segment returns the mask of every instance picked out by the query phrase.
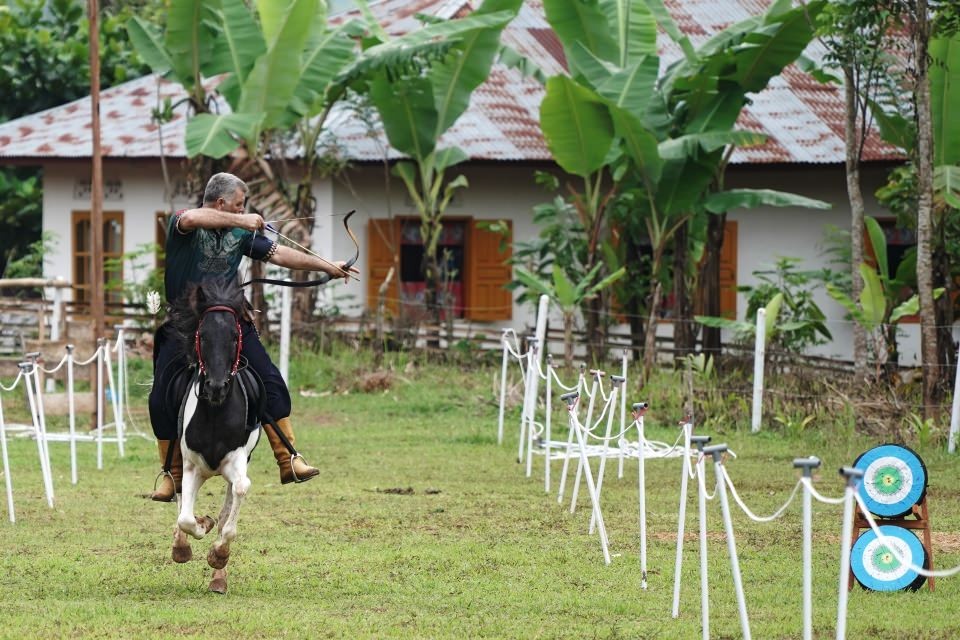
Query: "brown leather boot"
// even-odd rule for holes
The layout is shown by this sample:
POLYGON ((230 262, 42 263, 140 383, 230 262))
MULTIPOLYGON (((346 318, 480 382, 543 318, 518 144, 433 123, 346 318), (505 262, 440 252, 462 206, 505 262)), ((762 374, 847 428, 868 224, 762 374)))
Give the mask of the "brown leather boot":
MULTIPOLYGON (((266 433, 272 450, 279 467, 281 483, 286 484, 293 482, 305 482, 319 474, 319 470, 308 465, 300 454, 292 455, 286 446, 270 425, 265 425, 264 429, 266 433)), ((295 446, 295 438, 289 416, 276 421, 283 434, 289 442, 291 446, 295 446)))
POLYGON ((158 440, 158 451, 162 467, 166 464, 167 456, 170 446, 174 448, 170 474, 163 474, 160 486, 151 494, 150 498, 155 501, 168 502, 175 500, 176 494, 181 491, 182 471, 182 454, 179 445, 179 441, 158 440))

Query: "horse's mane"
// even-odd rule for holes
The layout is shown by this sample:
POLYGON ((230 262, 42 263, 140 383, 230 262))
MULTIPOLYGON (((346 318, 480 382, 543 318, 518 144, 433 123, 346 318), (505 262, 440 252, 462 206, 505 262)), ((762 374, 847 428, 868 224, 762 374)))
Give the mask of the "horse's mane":
POLYGON ((245 301, 243 290, 236 279, 226 279, 221 278, 209 280, 190 286, 183 295, 170 305, 169 320, 179 340, 183 352, 191 363, 195 363, 196 355, 194 349, 194 336, 200 319, 205 310, 214 306, 226 306, 231 308, 242 318, 245 301))

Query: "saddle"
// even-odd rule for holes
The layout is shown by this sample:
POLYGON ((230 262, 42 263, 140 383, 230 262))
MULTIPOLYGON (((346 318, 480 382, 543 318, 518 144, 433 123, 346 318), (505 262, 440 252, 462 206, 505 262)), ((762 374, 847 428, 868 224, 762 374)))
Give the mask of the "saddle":
MULTIPOLYGON (((236 381, 247 401, 247 415, 246 426, 248 432, 252 432, 260 428, 265 405, 265 388, 263 382, 252 368, 245 366, 237 371, 236 381)), ((188 393, 195 383, 199 373, 195 366, 183 366, 172 375, 166 384, 165 407, 178 407, 176 419, 178 437, 182 435, 183 431, 182 421, 188 393)))

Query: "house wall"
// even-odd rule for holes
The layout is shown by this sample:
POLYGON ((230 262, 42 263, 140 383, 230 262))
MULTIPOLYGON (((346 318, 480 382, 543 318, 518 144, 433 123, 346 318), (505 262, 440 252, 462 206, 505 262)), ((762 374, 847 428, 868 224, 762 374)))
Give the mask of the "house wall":
MULTIPOLYGON (((730 167, 726 179, 728 188, 768 188, 792 192, 834 203, 833 209, 824 211, 793 208, 766 208, 730 211, 727 218, 738 221, 737 278, 740 285, 759 284, 754 271, 771 267, 779 256, 802 258, 799 268, 813 269, 825 266, 823 235, 828 225, 849 230, 849 209, 842 166, 730 167)), ((383 188, 383 168, 377 165, 354 166, 344 177, 315 181, 314 193, 318 203, 313 248, 322 256, 343 260, 354 252, 340 225, 341 218, 325 214, 358 210, 350 224, 361 242, 360 283, 335 283, 324 292, 327 302, 335 302, 346 314, 359 314, 365 303, 364 273, 367 224, 368 219, 417 214, 400 180, 392 179, 389 198, 383 188)), ((553 196, 535 184, 534 173, 551 167, 518 163, 468 166, 462 169, 471 186, 460 192, 448 210, 448 215, 487 219, 512 218, 514 240, 532 238, 537 232, 531 217, 532 208, 553 196)), ((105 181, 120 181, 123 198, 105 200, 103 209, 124 211, 125 252, 155 240, 154 215, 165 208, 162 175, 158 162, 108 162, 104 165, 105 181)), ((64 161, 44 167, 44 230, 55 233, 59 245, 45 265, 45 276, 72 279, 70 213, 75 210, 89 210, 89 194, 75 194, 76 181, 89 181, 88 163, 64 161)), ((820 289, 814 297, 826 314, 833 341, 811 350, 819 355, 852 358, 852 325, 844 319, 844 310, 820 289)), ((868 214, 884 215, 872 194, 885 178, 887 168, 872 166, 864 170, 864 189, 868 214)), ((918 363, 919 325, 907 324, 902 327, 901 350, 903 364, 918 363)), ((513 320, 496 324, 529 333, 535 323, 535 310, 529 305, 513 305, 513 320)), ((743 319, 747 297, 738 295, 738 319, 743 319)), ((669 335, 673 328, 667 323, 660 324, 659 333, 669 335)), ((189 206, 188 202, 174 202, 177 207, 189 206)))
MULTIPOLYGON (((743 209, 731 211, 727 219, 738 220, 738 285, 755 285, 761 282, 752 272, 771 268, 779 257, 794 257, 802 259, 797 269, 816 269, 827 266, 824 250, 825 233, 829 225, 846 230, 850 230, 850 213, 843 167, 811 165, 783 167, 730 167, 726 177, 726 188, 766 188, 791 192, 833 203, 831 210, 765 207, 751 210, 743 209)), ((827 326, 833 337, 830 343, 811 349, 810 353, 852 360, 852 323, 844 318, 845 310, 829 297, 823 287, 818 287, 813 298, 828 317, 827 326)), ((868 165, 863 172, 863 189, 867 215, 883 217, 889 213, 877 203, 873 193, 884 183, 888 168, 868 165)), ((909 365, 919 363, 919 332, 917 324, 904 324, 900 333, 901 363, 909 365)), ((744 319, 746 296, 741 293, 738 297, 738 319, 744 319)))
MULTIPOLYGON (((134 162, 124 163, 109 161, 104 163, 104 183, 119 182, 120 191, 116 194, 105 194, 103 211, 123 211, 124 232, 123 247, 125 252, 135 251, 140 245, 156 242, 156 213, 167 209, 164 199, 164 186, 159 162, 134 162)), ((43 172, 43 231, 54 234, 57 250, 45 261, 44 274, 48 277, 61 277, 72 282, 73 274, 71 260, 73 245, 71 224, 73 211, 90 211, 90 192, 81 189, 90 181, 89 162, 77 161, 45 165, 43 172)), ((131 273, 130 265, 124 265, 124 278, 144 278, 146 273, 131 273)), ((174 202, 179 207, 189 206, 186 201, 174 202)))
MULTIPOLYGON (((520 240, 534 237, 537 232, 532 220, 532 209, 536 205, 550 200, 553 196, 536 185, 535 172, 554 168, 548 165, 512 163, 495 165, 475 165, 464 167, 461 171, 468 179, 469 187, 459 191, 447 210, 448 217, 472 217, 476 219, 509 219, 513 221, 513 237, 520 240)), ((404 184, 398 179, 391 179, 389 197, 385 192, 382 165, 367 165, 352 168, 345 177, 335 180, 333 203, 333 210, 340 213, 356 208, 357 214, 350 221, 363 247, 367 242, 368 219, 392 216, 418 216, 415 207, 407 196, 404 184)), ((535 309, 528 305, 519 305, 514 301, 511 321, 493 323, 498 327, 513 327, 519 332, 531 332, 535 322, 535 309)), ((334 256, 349 255, 351 246, 341 230, 333 230, 334 256)), ((352 284, 354 297, 362 304, 365 294, 365 287, 352 284)), ((361 249, 360 269, 365 267, 364 257, 361 249)))

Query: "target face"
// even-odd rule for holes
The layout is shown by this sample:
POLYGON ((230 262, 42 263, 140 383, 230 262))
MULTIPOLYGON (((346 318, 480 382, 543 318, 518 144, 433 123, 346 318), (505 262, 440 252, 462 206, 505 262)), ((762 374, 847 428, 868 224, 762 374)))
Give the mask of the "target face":
POLYGON ((917 589, 926 579, 910 568, 911 564, 920 567, 927 567, 926 551, 915 534, 904 528, 885 524, 879 528, 884 537, 882 541, 872 529, 858 538, 851 551, 851 568, 857 581, 865 588, 876 591, 895 591, 905 589, 917 589))
POLYGON ((912 507, 923 498, 927 485, 927 476, 925 466, 919 456, 909 448, 899 445, 885 444, 869 450, 860 456, 855 463, 855 467, 864 471, 864 477, 860 484, 858 492, 871 513, 877 516, 890 518, 897 517, 910 513, 912 507))

